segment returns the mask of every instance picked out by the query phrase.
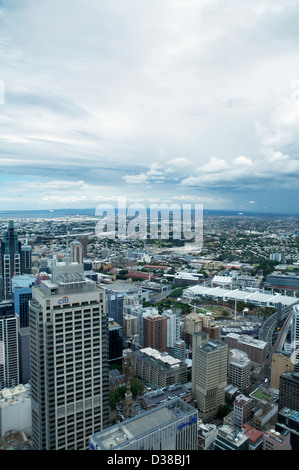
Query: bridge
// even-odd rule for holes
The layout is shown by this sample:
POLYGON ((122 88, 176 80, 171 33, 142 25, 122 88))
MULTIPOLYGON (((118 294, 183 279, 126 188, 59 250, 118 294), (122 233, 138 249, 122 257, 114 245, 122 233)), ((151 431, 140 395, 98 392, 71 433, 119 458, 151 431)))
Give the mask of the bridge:
POLYGON ((286 339, 289 329, 291 321, 292 315, 292 311, 293 307, 299 303, 299 299, 292 304, 282 308, 281 312, 277 311, 270 317, 265 321, 260 330, 259 335, 259 339, 268 343, 268 356, 267 360, 261 369, 259 376, 259 381, 262 382, 270 378, 270 368, 273 354, 282 349, 286 339), (284 322, 273 346, 273 335, 275 330, 278 325, 278 322, 283 322, 284 322))

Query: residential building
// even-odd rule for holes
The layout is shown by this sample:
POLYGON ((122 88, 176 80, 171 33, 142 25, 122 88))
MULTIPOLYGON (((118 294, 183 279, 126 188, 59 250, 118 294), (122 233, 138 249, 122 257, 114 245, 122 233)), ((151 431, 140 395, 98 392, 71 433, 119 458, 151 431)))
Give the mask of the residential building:
POLYGON ((162 315, 151 315, 143 318, 143 345, 145 348, 149 347, 156 350, 161 351, 167 351, 167 318, 162 315))
POLYGON ((180 316, 178 313, 174 312, 171 310, 167 310, 163 311, 163 317, 167 317, 167 342, 166 344, 167 348, 173 348, 176 341, 180 339, 180 316))
POLYGON ((83 264, 83 262, 84 256, 82 243, 78 241, 74 241, 70 243, 70 259, 71 263, 74 263, 83 264))

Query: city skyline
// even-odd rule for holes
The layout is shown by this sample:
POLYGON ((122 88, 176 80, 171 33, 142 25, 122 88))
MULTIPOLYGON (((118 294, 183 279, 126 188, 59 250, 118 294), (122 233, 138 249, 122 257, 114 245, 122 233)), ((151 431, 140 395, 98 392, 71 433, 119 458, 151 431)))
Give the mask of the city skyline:
POLYGON ((299 148, 297 133, 299 122, 298 18, 299 4, 297 0, 253 0, 249 2, 213 0, 164 0, 149 3, 135 0, 102 2, 71 0, 46 2, 2 0, 0 4, 2 58, 0 82, 3 99, 0 104, 1 140, 0 167, 0 192, 3 210, 52 210, 66 208, 89 208, 125 196, 129 202, 200 203, 207 210, 232 210, 248 212, 298 214, 299 148))

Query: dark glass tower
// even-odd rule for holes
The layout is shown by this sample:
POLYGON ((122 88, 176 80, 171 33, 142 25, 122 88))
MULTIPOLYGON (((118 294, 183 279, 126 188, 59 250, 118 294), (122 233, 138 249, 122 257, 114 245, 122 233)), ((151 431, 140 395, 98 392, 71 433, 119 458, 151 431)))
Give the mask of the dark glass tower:
POLYGON ((2 281, 3 295, 4 299, 12 299, 12 289, 11 280, 14 275, 21 275, 21 244, 18 240, 18 235, 14 228, 14 222, 9 220, 8 230, 4 233, 3 240, 1 243, 1 253, 2 275, 2 281))

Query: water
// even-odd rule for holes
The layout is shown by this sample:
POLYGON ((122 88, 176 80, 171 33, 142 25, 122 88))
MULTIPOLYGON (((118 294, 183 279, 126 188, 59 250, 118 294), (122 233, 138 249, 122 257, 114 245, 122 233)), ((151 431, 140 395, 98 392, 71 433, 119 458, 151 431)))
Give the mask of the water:
MULTIPOLYGON (((95 217, 96 210, 95 208, 75 209, 70 208, 68 209, 42 210, 12 211, 0 211, 0 219, 28 219, 65 218, 69 217, 82 216, 95 217)), ((297 214, 278 214, 251 212, 246 212, 240 213, 239 211, 229 210, 203 210, 203 216, 242 217, 246 216, 255 217, 297 217, 297 214)))

